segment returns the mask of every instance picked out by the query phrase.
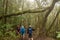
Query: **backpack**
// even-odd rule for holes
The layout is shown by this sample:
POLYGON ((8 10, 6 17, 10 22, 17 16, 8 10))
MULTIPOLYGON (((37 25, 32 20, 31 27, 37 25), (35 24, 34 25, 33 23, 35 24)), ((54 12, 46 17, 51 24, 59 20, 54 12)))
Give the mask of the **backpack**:
POLYGON ((20 28, 20 33, 23 35, 25 32, 25 28, 20 28))
POLYGON ((31 34, 32 34, 32 28, 28 28, 28 33, 31 34))
POLYGON ((17 31, 19 32, 20 30, 21 29, 17 27, 17 31))

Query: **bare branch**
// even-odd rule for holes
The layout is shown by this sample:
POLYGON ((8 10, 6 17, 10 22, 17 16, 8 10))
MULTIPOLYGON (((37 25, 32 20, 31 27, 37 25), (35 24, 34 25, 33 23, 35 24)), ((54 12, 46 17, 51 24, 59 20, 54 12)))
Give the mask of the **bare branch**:
POLYGON ((48 11, 47 13, 46 11, 46 14, 44 18, 41 30, 42 30, 42 34, 45 35, 46 29, 45 25, 47 20, 47 16, 48 17, 50 13, 53 9, 55 5, 55 3, 59 0, 53 0, 53 1, 48 11))
POLYGON ((42 9, 40 11, 39 7, 38 9, 28 10, 22 12, 14 13, 2 16, 0 16, 0 19, 12 16, 16 16, 28 13, 37 13, 47 11, 42 9))
POLYGON ((47 31, 46 30, 46 35, 48 32, 48 30, 49 32, 52 27, 55 21, 58 16, 60 11, 57 12, 59 13, 57 13, 55 18, 52 23, 49 27, 47 31))

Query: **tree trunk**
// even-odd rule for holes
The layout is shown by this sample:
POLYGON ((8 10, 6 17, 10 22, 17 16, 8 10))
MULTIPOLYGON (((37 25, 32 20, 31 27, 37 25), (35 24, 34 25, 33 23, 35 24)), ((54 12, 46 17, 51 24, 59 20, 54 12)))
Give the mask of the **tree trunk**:
POLYGON ((47 36, 45 34, 46 30, 45 23, 46 25, 47 17, 48 17, 50 13, 53 9, 55 5, 55 3, 59 0, 53 0, 53 1, 48 11, 47 13, 46 11, 46 14, 43 20, 42 29, 42 35, 45 36, 43 35, 47 36))

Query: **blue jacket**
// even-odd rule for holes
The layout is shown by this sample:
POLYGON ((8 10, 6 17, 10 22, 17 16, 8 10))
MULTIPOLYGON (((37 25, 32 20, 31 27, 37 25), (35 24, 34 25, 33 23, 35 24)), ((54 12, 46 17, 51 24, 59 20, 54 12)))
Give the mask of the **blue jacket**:
POLYGON ((30 27, 29 27, 27 31, 28 31, 28 34, 32 34, 33 29, 30 27))
POLYGON ((20 30, 21 35, 25 34, 25 28, 23 27, 21 27, 20 30))

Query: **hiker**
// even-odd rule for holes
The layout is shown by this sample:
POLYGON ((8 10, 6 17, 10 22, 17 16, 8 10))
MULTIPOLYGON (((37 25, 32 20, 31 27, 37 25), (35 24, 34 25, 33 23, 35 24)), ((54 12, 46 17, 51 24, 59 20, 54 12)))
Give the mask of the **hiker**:
POLYGON ((20 25, 17 25, 16 31, 17 35, 19 35, 20 29, 20 25))
POLYGON ((27 30, 28 35, 29 39, 29 40, 33 40, 32 34, 34 30, 30 24, 27 30))
POLYGON ((22 25, 20 28, 20 32, 22 39, 24 39, 26 30, 24 26, 22 25))

